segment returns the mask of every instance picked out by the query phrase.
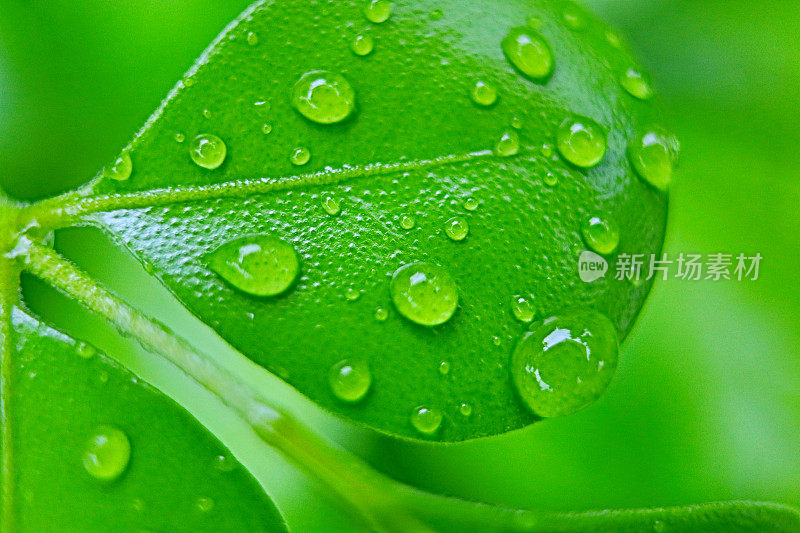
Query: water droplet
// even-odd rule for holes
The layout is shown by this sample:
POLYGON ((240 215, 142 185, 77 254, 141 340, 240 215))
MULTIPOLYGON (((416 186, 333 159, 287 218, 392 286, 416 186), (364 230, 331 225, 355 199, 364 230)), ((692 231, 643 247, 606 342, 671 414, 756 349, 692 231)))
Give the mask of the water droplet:
POLYGON ((570 29, 579 31, 585 29, 586 22, 578 7, 573 5, 569 5, 564 10, 562 15, 565 23, 570 29))
POLYGON ((339 399, 346 402, 357 402, 363 399, 366 395, 371 387, 372 379, 371 373, 366 363, 358 360, 344 360, 332 366, 329 372, 329 384, 334 395, 339 399))
POLYGON ((519 150, 519 135, 514 131, 506 131, 496 143, 494 151, 496 155, 504 157, 509 157, 517 154, 519 150))
POLYGON ((374 47, 374 39, 369 35, 358 35, 351 41, 350 46, 351 50, 358 56, 364 56, 368 55, 373 51, 374 47))
POLYGON ((439 366, 439 372, 441 375, 445 375, 449 374, 451 367, 451 363, 447 361, 442 361, 439 366))
POLYGON ((592 403, 602 395, 613 377, 617 365, 618 339, 615 327, 605 315, 593 310, 577 310, 550 318, 520 340, 514 350, 511 361, 512 380, 520 398, 531 411, 540 417, 553 417, 571 414, 592 403))
POLYGON ((463 416, 467 417, 471 416, 473 410, 472 406, 468 403, 464 402, 465 403, 461 403, 459 407, 459 411, 463 416))
POLYGON ((493 344, 496 346, 500 346, 502 343, 502 339, 498 336, 493 336, 492 339, 493 344))
POLYGON ((213 467, 220 471, 225 472, 229 472, 233 470, 236 466, 236 461, 231 457, 227 455, 219 455, 214 458, 213 463, 213 467))
POLYGON ((345 298, 350 301, 357 301, 361 296, 361 292, 357 289, 351 287, 346 290, 345 294, 345 298))
POLYGON ((581 228, 583 237, 586 243, 591 249, 600 254, 607 255, 613 253, 616 249, 619 243, 619 231, 617 225, 611 220, 599 217, 589 217, 584 223, 581 228))
POLYGON ((634 68, 629 68, 620 76, 620 82, 624 89, 632 96, 641 100, 649 100, 653 98, 654 94, 649 78, 646 74, 634 68))
POLYGON ((541 153, 545 158, 549 158, 553 156, 553 149, 552 145, 548 144, 544 144, 541 149, 541 153))
POLYGON ((473 85, 470 94, 473 101, 477 104, 483 106, 492 106, 497 100, 498 96, 497 89, 491 84, 481 80, 477 80, 473 85))
POLYGON ((528 16, 526 19, 526 24, 532 28, 537 30, 541 27, 542 23, 541 19, 537 16, 528 16))
POLYGON ((199 134, 192 142, 190 148, 190 155, 192 159, 198 166, 212 170, 217 168, 224 162, 227 152, 227 148, 224 142, 218 136, 211 134, 199 134))
POLYGON ((288 243, 278 238, 267 235, 250 235, 227 242, 208 255, 209 264, 212 269, 234 287, 249 294, 262 297, 278 295, 286 291, 293 283, 299 272, 299 260, 294 248, 288 243))
POLYGON ((264 123, 262 126, 262 133, 266 135, 270 134, 272 132, 273 128, 272 124, 270 123, 264 123))
POLYGON ((199 511, 204 512, 208 512, 213 509, 215 504, 213 499, 208 497, 200 497, 196 502, 196 506, 199 511))
POLYGON ((258 35, 254 32, 249 32, 247 35, 246 40, 249 46, 255 46, 258 44, 259 40, 258 35))
POLYGON ((523 124, 522 120, 518 117, 513 117, 511 123, 512 128, 518 130, 522 129, 523 125, 523 124))
POLYGON ((402 228, 408 230, 413 228, 415 224, 415 221, 413 217, 409 216, 403 216, 401 219, 400 224, 402 228))
POLYGON ((77 355, 84 359, 90 359, 96 355, 97 351, 95 347, 90 344, 83 342, 77 342, 75 346, 75 350, 77 355))
POLYGON ((653 530, 657 533, 661 533, 665 531, 666 529, 666 525, 663 521, 659 520, 655 520, 653 524, 653 530))
POLYGON ((130 461, 131 447, 128 437, 122 430, 112 426, 100 426, 89 440, 86 446, 82 459, 85 470, 94 478, 103 481, 112 481, 120 477, 126 469, 130 461))
POLYGON ((259 109, 259 111, 264 112, 269 112, 271 108, 271 104, 268 100, 262 99, 263 100, 258 100, 253 103, 253 105, 259 109))
POLYGON ((517 295, 512 298, 511 305, 512 312, 515 318, 521 322, 528 323, 532 322, 536 314, 536 310, 532 302, 532 298, 517 295))
POLYGON ((312 71, 305 74, 295 83, 292 94, 292 105, 297 111, 310 120, 322 124, 332 124, 342 121, 350 115, 355 105, 355 93, 349 82, 340 74, 327 71, 312 71))
POLYGON ((140 498, 134 498, 131 502, 131 508, 135 511, 140 512, 144 511, 145 507, 145 502, 140 498))
POLYGON ((190 87, 194 85, 195 83, 195 79, 191 76, 184 78, 184 82, 183 82, 186 87, 190 87))
POLYGON ((322 205, 323 209, 330 215, 336 215, 340 213, 340 202, 336 199, 332 197, 328 196, 323 200, 322 205))
POLYGON ((174 137, 176 142, 181 143, 183 143, 185 139, 185 135, 183 133, 177 132, 174 137))
POLYGON ((392 5, 389 0, 367 0, 367 1, 364 7, 364 16, 370 21, 374 23, 381 23, 387 20, 391 16, 392 5))
POLYGON ((555 186, 558 182, 558 177, 555 173, 548 171, 545 175, 543 179, 543 181, 546 185, 551 186, 555 186))
POLYGON ((599 164, 606 152, 607 146, 606 133, 602 127, 592 120, 584 117, 573 117, 564 121, 557 132, 557 147, 562 156, 569 162, 579 167, 588 168, 599 164))
POLYGON ((660 130, 652 130, 638 136, 629 144, 628 151, 631 162, 638 175, 657 189, 664 190, 668 188, 679 153, 679 143, 673 135, 660 130))
POLYGON ((207 119, 209 119, 212 117, 212 113, 211 110, 206 108, 202 112, 203 116, 207 119))
POLYGON ((297 166, 305 165, 309 161, 311 157, 311 153, 309 149, 304 147, 298 147, 292 152, 290 159, 292 163, 297 166))
POLYGON ((374 315, 375 319, 381 322, 382 322, 388 319, 389 314, 387 309, 382 307, 378 307, 375 311, 374 315))
POLYGON ((465 200, 464 204, 464 208, 469 211, 473 211, 477 209, 479 206, 479 202, 475 199, 470 197, 465 200))
POLYGON ((128 152, 122 152, 112 165, 105 168, 103 174, 107 178, 119 181, 124 181, 129 179, 132 172, 132 161, 128 152))
POLYGON ((454 241, 461 241, 465 239, 469 232, 469 227, 467 221, 455 216, 445 223, 445 232, 450 239, 454 241))
POLYGON ((502 41, 501 46, 508 60, 523 74, 534 81, 543 82, 552 74, 555 64, 553 53, 547 41, 530 27, 516 27, 511 29, 507 36, 502 41))
POLYGON ((458 304, 458 294, 456 284, 447 271, 441 267, 430 263, 422 262, 415 262, 403 266, 394 273, 391 281, 390 290, 393 302, 400 314, 415 323, 427 326, 433 326, 442 324, 448 321, 455 312, 458 304))
POLYGON ((610 29, 606 31, 606 39, 613 47, 618 48, 622 48, 622 41, 619 35, 613 30, 610 29))
POLYGON ((443 418, 442 414, 438 409, 421 406, 414 410, 411 416, 411 421, 416 430, 425 435, 431 435, 437 432, 441 424, 443 418))

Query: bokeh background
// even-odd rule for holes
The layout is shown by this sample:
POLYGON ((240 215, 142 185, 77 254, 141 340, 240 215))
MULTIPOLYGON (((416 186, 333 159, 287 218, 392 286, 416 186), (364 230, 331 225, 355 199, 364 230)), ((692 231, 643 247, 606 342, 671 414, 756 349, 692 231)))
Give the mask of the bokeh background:
MULTIPOLYGON (((585 0, 586 4, 618 29, 653 74, 670 120, 683 145, 681 169, 671 193, 671 214, 667 252, 763 254, 759 281, 701 282, 659 281, 623 350, 618 376, 602 400, 574 416, 543 422, 514 434, 446 447, 399 442, 343 425, 319 413, 308 415, 316 425, 394 477, 434 491, 519 507, 568 510, 673 505, 730 499, 775 500, 800 506, 800 3, 791 0, 585 0)), ((16 197, 36 199, 86 181, 121 149, 203 48, 249 1, 235 0, 0 0, 0 184, 16 197)), ((168 372, 147 367, 133 349, 49 290, 29 281, 26 289, 35 308, 60 326, 130 360, 131 365, 177 395, 209 425, 251 467, 297 531, 350 530, 351 525, 316 486, 276 455, 258 454, 245 429, 229 421, 221 407, 209 415, 207 398, 168 372)), ((170 317, 208 336, 124 255, 111 253, 102 237, 71 230, 58 238, 60 248, 122 292, 162 303, 170 317)))

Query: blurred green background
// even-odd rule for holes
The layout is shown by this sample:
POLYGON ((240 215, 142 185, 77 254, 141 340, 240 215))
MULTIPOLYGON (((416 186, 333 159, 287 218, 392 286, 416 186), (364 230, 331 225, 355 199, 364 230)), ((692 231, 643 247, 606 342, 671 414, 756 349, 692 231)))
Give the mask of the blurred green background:
MULTIPOLYGON (((773 500, 800 505, 800 111, 800 3, 790 0, 585 0, 587 4, 621 32, 653 74, 669 115, 668 123, 683 141, 682 168, 671 193, 671 216, 667 252, 763 254, 759 281, 695 282, 672 280, 658 283, 624 348, 617 377, 603 399, 575 416, 543 422, 518 433, 443 448, 395 441, 344 426, 318 414, 311 419, 393 477, 432 490, 521 508, 580 509, 675 505, 727 499, 773 500)), ((0 185, 18 198, 42 197, 85 182, 121 149, 210 40, 249 3, 245 0, 0 0, 0 185)), ((246 431, 228 426, 223 412, 203 418, 250 465, 298 531, 350 529, 319 490, 276 456, 249 458, 246 431)), ((60 247, 123 292, 147 281, 128 260, 95 250, 108 248, 101 238, 66 233, 60 247)), ((72 332, 95 339, 105 350, 132 351, 62 300, 36 284, 29 285, 33 306, 72 332)), ((170 297, 153 285, 144 292, 150 300, 170 297)))

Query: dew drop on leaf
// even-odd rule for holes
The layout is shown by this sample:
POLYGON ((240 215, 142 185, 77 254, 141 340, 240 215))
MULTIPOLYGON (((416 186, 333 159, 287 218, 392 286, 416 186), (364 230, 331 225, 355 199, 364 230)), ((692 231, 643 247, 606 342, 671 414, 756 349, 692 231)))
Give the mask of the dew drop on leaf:
POLYGON ((236 464, 232 457, 225 455, 219 455, 214 458, 213 463, 214 468, 222 472, 229 472, 235 469, 236 464))
POLYGON ((296 166, 300 166, 304 165, 308 163, 311 157, 311 153, 309 149, 305 147, 297 147, 292 153, 290 157, 290 161, 296 166))
POLYGON ((262 133, 266 135, 268 135, 272 132, 273 128, 272 124, 268 122, 262 125, 262 133))
POLYGON ((522 129, 523 125, 523 124, 522 120, 518 117, 513 117, 512 120, 511 125, 514 129, 518 130, 522 129))
POLYGON ((441 412, 437 409, 423 406, 420 406, 414 410, 411 416, 411 422, 415 429, 421 433, 427 435, 432 435, 437 432, 441 424, 443 416, 441 412))
POLYGON ((439 372, 441 375, 445 375, 449 374, 451 367, 451 363, 448 361, 442 361, 439 366, 439 372))
POLYGON ((299 261, 296 251, 289 243, 269 235, 250 235, 227 242, 208 255, 209 266, 226 281, 237 289, 255 296, 265 297, 278 295, 286 291, 293 283, 299 272, 299 261))
POLYGON ((602 127, 592 120, 584 117, 574 117, 566 120, 562 123, 557 132, 557 147, 562 156, 569 162, 578 167, 587 168, 595 166, 601 162, 607 150, 606 132, 602 127))
POLYGON ((106 482, 119 478, 126 470, 130 460, 131 452, 130 442, 126 434, 119 428, 104 425, 99 427, 89 440, 86 446, 82 459, 85 470, 95 479, 106 482))
POLYGON ((479 203, 476 199, 472 198, 467 198, 464 203, 464 208, 469 211, 473 211, 475 210, 479 207, 479 203))
POLYGON ((619 243, 619 230, 615 222, 609 219, 595 216, 586 219, 581 228, 581 231, 585 242, 591 249, 600 254, 607 255, 613 253, 616 249, 619 243))
POLYGON ((368 55, 373 51, 374 47, 374 39, 369 35, 358 35, 350 42, 350 47, 354 54, 360 56, 364 56, 368 55))
POLYGON ((372 377, 368 366, 365 362, 358 360, 344 360, 332 366, 329 371, 328 377, 330 388, 333 393, 339 400, 352 403, 360 401, 367 395, 372 383, 372 377))
POLYGON ((452 241, 462 241, 468 236, 469 230, 469 226, 465 219, 455 217, 448 220, 445 224, 445 233, 452 241))
POLYGON ((467 417, 471 416, 473 409, 471 405, 471 404, 464 402, 465 403, 461 403, 459 407, 459 411, 463 416, 467 417))
POLYGON ((566 26, 573 30, 580 31, 584 29, 586 25, 586 22, 583 16, 580 12, 577 6, 572 5, 568 5, 564 10, 562 14, 563 19, 566 26))
POLYGON ((495 145, 494 151, 497 156, 508 157, 515 155, 519 152, 520 141, 519 136, 515 131, 505 131, 495 145))
POLYGON ((97 349, 92 345, 85 342, 77 342, 75 346, 75 351, 78 356, 84 359, 90 359, 96 355, 97 349))
POLYGON ((119 157, 115 160, 113 164, 105 168, 103 173, 104 177, 118 181, 124 181, 129 179, 131 175, 133 167, 131 158, 128 152, 122 152, 119 157))
POLYGON ((517 320, 524 323, 528 323, 532 322, 536 314, 536 310, 530 298, 524 296, 516 295, 512 297, 511 306, 512 313, 517 320))
POLYGON ((571 414, 596 401, 603 393, 612 379, 617 365, 618 349, 618 337, 614 326, 606 316, 594 310, 577 310, 547 319, 534 330, 524 335, 515 348, 511 360, 512 381, 521 400, 534 414, 543 417, 553 417, 571 414))
POLYGON ((312 71, 303 75, 294 85, 291 101, 294 108, 305 117, 314 122, 322 124, 331 124, 339 122, 348 117, 355 107, 355 93, 349 82, 340 74, 327 71, 312 71))
POLYGON ((249 46, 255 46, 258 44, 259 40, 258 35, 254 32, 248 32, 246 40, 249 46))
POLYGON ((632 96, 641 100, 649 100, 653 98, 654 94, 649 78, 646 74, 634 68, 629 68, 620 76, 620 82, 623 88, 632 96))
POLYGON ((491 84, 482 80, 478 80, 472 86, 470 94, 471 98, 475 104, 482 106, 491 106, 497 101, 498 95, 497 89, 491 84))
POLYGON ((415 224, 415 221, 413 217, 409 216, 403 216, 401 219, 400 224, 402 228, 408 230, 413 228, 415 224))
POLYGON ((213 499, 208 497, 199 497, 196 502, 196 507, 199 511, 204 512, 210 512, 214 507, 215 503, 213 499))
POLYGON ((323 209, 330 215, 337 215, 340 211, 340 202, 336 199, 330 196, 328 196, 323 200, 322 205, 323 209))
POLYGON ((520 26, 511 29, 501 43, 504 54, 511 64, 527 77, 538 82, 543 82, 552 74, 555 64, 552 50, 545 38, 529 27, 520 26))
POLYGON ((659 130, 652 130, 638 136, 629 144, 628 151, 630 160, 637 174, 647 182, 658 189, 664 190, 668 188, 679 152, 679 143, 673 135, 659 130))
POLYGON ((391 16, 392 5, 389 0, 366 0, 366 3, 364 7, 364 16, 370 21, 374 23, 381 23, 387 20, 391 16))
POLYGON ((355 301, 359 300, 361 296, 361 292, 357 289, 351 287, 346 290, 345 294, 345 298, 349 301, 355 301))
POLYGON ((375 319, 379 321, 380 322, 382 322, 388 319, 388 314, 389 314, 387 309, 383 307, 379 307, 375 310, 374 315, 375 319))
POLYGON ((185 135, 183 133, 179 132, 174 135, 175 141, 179 143, 183 143, 185 139, 185 135))
POLYGON ((209 119, 212 117, 212 113, 210 109, 207 108, 202 111, 204 118, 209 119))
POLYGON ((227 153, 227 148, 224 142, 216 135, 204 133, 195 137, 190 146, 190 155, 192 160, 199 166, 211 170, 218 168, 225 160, 227 153))
POLYGON ((399 313, 407 319, 420 325, 433 326, 445 323, 452 317, 456 310, 458 303, 458 294, 455 282, 446 270, 439 266, 424 262, 415 262, 403 266, 394 273, 390 285, 390 293, 394 304, 399 313))

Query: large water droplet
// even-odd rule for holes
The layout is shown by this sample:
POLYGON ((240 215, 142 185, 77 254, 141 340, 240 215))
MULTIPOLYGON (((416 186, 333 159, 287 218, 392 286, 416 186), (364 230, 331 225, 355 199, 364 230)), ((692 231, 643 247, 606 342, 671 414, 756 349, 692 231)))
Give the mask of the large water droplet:
POLYGON ((434 326, 447 322, 455 312, 458 304, 458 294, 456 284, 447 271, 441 267, 430 263, 422 262, 414 262, 398 269, 393 275, 390 286, 390 291, 393 302, 398 311, 406 318, 418 324, 429 326, 434 326))
POLYGON ((286 291, 293 283, 299 272, 299 260, 295 249, 285 241, 269 235, 250 235, 227 242, 208 255, 209 266, 226 281, 238 289, 252 295, 265 297, 278 295, 286 291))
POLYGON ((421 406, 414 410, 411 416, 411 422, 415 429, 421 433, 427 435, 431 435, 437 432, 441 424, 443 416, 439 409, 421 406))
POLYGON ((619 230, 615 222, 609 219, 598 217, 591 217, 586 219, 581 229, 585 242, 591 249, 600 254, 607 255, 613 253, 616 249, 619 243, 619 230))
POLYGON ((524 296, 517 295, 512 298, 511 305, 512 312, 515 318, 520 321, 526 323, 532 322, 536 314, 536 310, 532 302, 532 299, 524 296))
POLYGON ((475 199, 471 197, 465 200, 464 204, 464 208, 469 211, 473 211, 477 209, 479 206, 479 202, 475 199))
POLYGON ((602 127, 592 120, 584 117, 573 117, 564 121, 557 132, 557 147, 562 156, 569 162, 579 167, 587 168, 592 167, 601 162, 606 152, 607 147, 606 132, 602 127))
POLYGON ((292 96, 292 104, 295 109, 311 121, 323 124, 330 124, 339 122, 348 117, 355 107, 355 93, 349 82, 340 74, 327 71, 312 71, 303 75, 294 85, 292 96))
POLYGON ((82 458, 84 468, 94 478, 106 482, 115 480, 123 474, 129 464, 131 453, 131 446, 127 435, 121 430, 112 426, 100 426, 89 440, 82 458))
POLYGON ((350 46, 351 50, 358 56, 364 56, 368 55, 373 51, 374 47, 374 39, 369 35, 358 35, 351 41, 350 46))
POLYGON ((311 153, 309 149, 305 147, 297 147, 292 153, 290 157, 291 163, 297 166, 302 166, 308 163, 311 157, 311 153))
POLYGON ((392 5, 389 0, 367 0, 364 9, 364 16, 370 21, 374 23, 381 23, 387 20, 391 16, 392 5))
POLYGON ((128 151, 121 153, 119 157, 115 160, 113 164, 105 168, 103 173, 104 177, 119 181, 124 181, 129 179, 132 172, 132 161, 128 151))
POLYGON ((523 74, 534 81, 543 82, 552 74, 555 64, 553 53, 551 48, 547 41, 531 27, 520 26, 512 29, 502 41, 501 46, 508 60, 523 74))
POLYGON ((654 94, 649 78, 645 73, 633 68, 629 68, 620 76, 620 83, 627 92, 634 97, 641 100, 649 100, 653 98, 654 94))
POLYGON ((613 377, 617 365, 618 349, 618 339, 615 327, 605 315, 593 310, 577 310, 550 318, 519 341, 512 355, 511 364, 512 379, 520 398, 533 413, 542 417, 553 417, 571 414, 592 403, 602 395, 613 377))
POLYGON ((500 139, 496 143, 494 151, 496 155, 504 157, 509 157, 517 154, 519 151, 520 142, 518 132, 511 130, 503 133, 500 139))
POLYGON ((490 106, 496 102, 498 96, 497 89, 491 84, 482 80, 478 80, 473 84, 470 94, 473 101, 477 104, 483 106, 490 106))
POLYGON ((469 226, 466 220, 459 217, 453 217, 445 223, 445 232, 450 239, 454 241, 461 241, 465 239, 469 232, 469 226))
POLYGON ((652 130, 638 136, 629 143, 628 151, 630 160, 637 174, 653 186, 661 190, 666 190, 669 185, 679 152, 679 143, 673 135, 660 130, 652 130))
POLYGON ((192 142, 190 148, 190 155, 192 159, 198 166, 212 170, 217 168, 224 162, 227 152, 227 148, 222 139, 215 135, 211 134, 199 134, 192 142))
POLYGON ((371 387, 372 379, 371 373, 366 363, 359 360, 344 360, 332 366, 328 376, 331 389, 334 395, 339 399, 346 402, 357 402, 363 399, 371 387))

